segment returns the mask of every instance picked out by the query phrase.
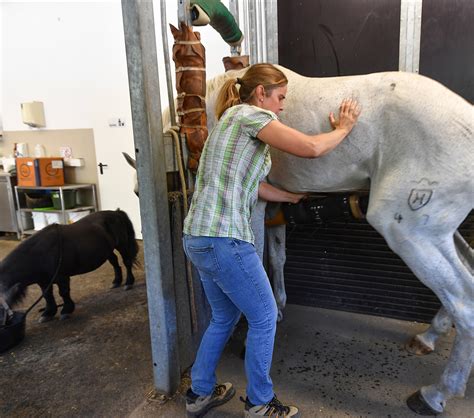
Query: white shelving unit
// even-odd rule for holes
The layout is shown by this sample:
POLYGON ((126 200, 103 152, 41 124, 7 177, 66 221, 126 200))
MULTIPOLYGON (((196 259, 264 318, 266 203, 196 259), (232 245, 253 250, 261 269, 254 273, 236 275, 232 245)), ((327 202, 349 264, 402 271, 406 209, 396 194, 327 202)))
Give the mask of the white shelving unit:
POLYGON ((15 196, 17 205, 19 229, 22 236, 34 233, 38 231, 34 229, 25 229, 22 218, 22 213, 31 213, 35 212, 48 213, 56 213, 60 215, 59 218, 60 223, 67 224, 69 215, 71 213, 89 210, 94 211, 98 211, 96 189, 94 184, 67 184, 62 186, 47 186, 43 187, 19 186, 15 186, 15 196), (42 191, 59 192, 60 202, 61 209, 53 210, 53 209, 45 211, 44 209, 25 208, 20 205, 20 194, 36 191, 42 191), (79 202, 79 205, 69 209, 65 209, 65 204, 64 191, 76 190, 76 202, 79 202))

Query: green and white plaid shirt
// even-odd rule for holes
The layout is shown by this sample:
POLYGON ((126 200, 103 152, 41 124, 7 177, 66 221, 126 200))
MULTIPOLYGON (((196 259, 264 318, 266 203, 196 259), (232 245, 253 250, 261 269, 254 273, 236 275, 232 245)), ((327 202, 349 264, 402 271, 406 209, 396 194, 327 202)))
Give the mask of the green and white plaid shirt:
POLYGON ((259 184, 269 172, 271 165, 269 146, 256 138, 259 131, 277 117, 274 113, 249 104, 240 104, 227 109, 209 135, 201 155, 194 192, 190 209, 184 223, 183 233, 195 236, 230 237, 249 242, 254 244, 254 238, 250 225, 251 210, 257 201, 259 184))

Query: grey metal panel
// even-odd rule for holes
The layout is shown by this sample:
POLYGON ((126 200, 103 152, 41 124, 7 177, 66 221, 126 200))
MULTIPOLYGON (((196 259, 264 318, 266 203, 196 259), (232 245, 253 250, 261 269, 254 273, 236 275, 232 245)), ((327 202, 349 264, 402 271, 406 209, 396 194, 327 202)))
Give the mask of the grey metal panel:
POLYGON ((279 63, 306 76, 329 76, 363 74, 373 72, 398 70, 399 66, 400 4, 400 0, 334 0, 330 1, 320 0, 305 0, 301 1, 282 0, 278 2, 278 23, 279 63))
POLYGON ((421 34, 420 73, 440 82, 472 103, 474 102, 474 2, 470 0, 430 0, 423 2, 423 10, 421 34))
MULTIPOLYGON (((399 257, 390 250, 383 238, 367 222, 348 222, 350 223, 336 222, 322 226, 301 226, 287 229, 287 261, 285 267, 285 282, 289 303, 321 307, 423 322, 429 322, 440 307, 440 302, 434 294, 418 280, 399 257)), ((467 237, 474 235, 474 214, 471 214, 460 228, 461 234, 467 237)))

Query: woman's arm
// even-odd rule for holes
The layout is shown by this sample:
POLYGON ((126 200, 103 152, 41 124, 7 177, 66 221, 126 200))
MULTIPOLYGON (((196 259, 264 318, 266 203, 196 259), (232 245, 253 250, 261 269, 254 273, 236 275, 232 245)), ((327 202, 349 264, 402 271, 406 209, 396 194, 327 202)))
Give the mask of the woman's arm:
POLYGON ((300 157, 314 158, 324 155, 334 149, 347 136, 354 126, 360 113, 360 107, 356 101, 351 99, 344 99, 340 107, 340 114, 339 121, 336 121, 332 112, 329 116, 330 122, 334 129, 332 132, 315 135, 308 135, 287 126, 278 121, 273 121, 260 130, 257 136, 260 140, 278 149, 300 157))
POLYGON ((281 202, 298 203, 306 194, 292 193, 275 187, 265 182, 261 182, 259 185, 258 194, 259 198, 266 201, 275 202, 281 202))

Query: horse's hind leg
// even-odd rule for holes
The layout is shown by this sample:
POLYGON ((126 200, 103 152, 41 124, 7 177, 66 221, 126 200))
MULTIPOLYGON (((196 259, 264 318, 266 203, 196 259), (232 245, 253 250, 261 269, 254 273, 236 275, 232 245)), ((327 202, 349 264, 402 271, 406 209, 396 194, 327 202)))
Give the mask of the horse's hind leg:
POLYGON ((53 319, 57 312, 57 304, 56 304, 53 292, 53 285, 48 287, 47 283, 46 285, 40 285, 41 289, 43 293, 43 296, 46 302, 46 306, 39 319, 39 322, 42 323, 50 321, 53 319))
POLYGON ((115 275, 111 288, 116 288, 120 286, 122 282, 122 271, 119 264, 118 259, 118 258, 114 252, 112 252, 108 259, 109 263, 110 262, 114 269, 114 273, 115 275))
POLYGON ((429 328, 424 332, 413 337, 406 346, 407 351, 413 354, 420 355, 425 355, 435 351, 435 344, 439 337, 448 333, 452 326, 452 322, 445 308, 442 306, 433 319, 429 328))
POLYGON ((63 320, 68 319, 75 310, 75 305, 73 301, 70 296, 70 277, 65 277, 60 279, 58 283, 59 293, 63 300, 63 307, 61 313, 60 319, 63 320))
MULTIPOLYGON (((447 312, 442 306, 427 331, 415 336, 407 345, 407 350, 413 354, 422 355, 431 353, 435 348, 435 344, 439 337, 449 332, 452 327, 452 321, 447 312)), ((473 275, 474 263, 474 252, 458 231, 454 235, 454 243, 456 251, 461 261, 469 271, 473 275)))
MULTIPOLYGON (((474 361, 474 283, 472 275, 466 266, 459 257, 451 233, 437 228, 435 233, 428 228, 413 226, 407 221, 406 225, 389 223, 382 227, 382 223, 378 224, 389 245, 405 262, 419 279, 436 293, 456 327, 456 334, 453 349, 439 383, 424 387, 409 398, 407 402, 410 408, 421 414, 435 414, 443 412, 447 400, 453 397, 460 397, 464 395, 466 384, 474 361)), ((439 225, 435 219, 434 224, 439 225)))

